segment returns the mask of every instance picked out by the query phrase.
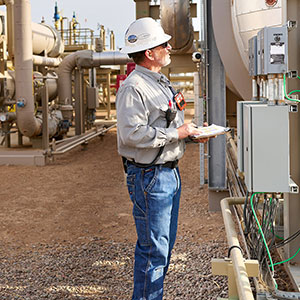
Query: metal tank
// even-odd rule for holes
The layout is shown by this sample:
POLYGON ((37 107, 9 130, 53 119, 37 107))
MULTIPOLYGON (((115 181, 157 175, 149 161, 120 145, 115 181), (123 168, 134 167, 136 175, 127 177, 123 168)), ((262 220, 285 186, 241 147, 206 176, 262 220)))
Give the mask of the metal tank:
POLYGON ((213 26, 216 42, 226 73, 226 84, 233 92, 244 99, 251 99, 251 81, 248 72, 248 39, 256 35, 259 30, 266 26, 281 26, 286 23, 287 5, 286 0, 271 1, 261 0, 246 1, 242 0, 228 0, 224 1, 212 1, 212 14, 213 26))

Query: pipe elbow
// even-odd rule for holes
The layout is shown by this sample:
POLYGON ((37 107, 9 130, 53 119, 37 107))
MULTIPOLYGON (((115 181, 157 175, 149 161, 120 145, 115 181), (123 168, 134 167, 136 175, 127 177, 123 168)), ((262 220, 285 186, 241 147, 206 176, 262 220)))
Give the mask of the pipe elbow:
POLYGON ((36 136, 40 135, 42 131, 42 122, 33 115, 31 111, 24 111, 21 109, 17 109, 17 125, 21 133, 25 136, 30 138, 36 136))

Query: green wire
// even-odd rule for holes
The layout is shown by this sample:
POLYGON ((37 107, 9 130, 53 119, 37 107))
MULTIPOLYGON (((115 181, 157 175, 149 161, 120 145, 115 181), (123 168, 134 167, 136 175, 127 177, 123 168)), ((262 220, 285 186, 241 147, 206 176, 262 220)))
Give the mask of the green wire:
POLYGON ((300 249, 300 247, 295 254, 291 257, 283 261, 272 264, 275 265, 273 266, 277 265, 287 262, 291 260, 299 253, 300 249))
MULTIPOLYGON (((262 194, 264 193, 255 192, 257 193, 253 193, 250 199, 251 208, 256 221, 264 243, 268 256, 270 261, 270 265, 272 272, 272 276, 274 277, 274 266, 272 258, 264 235, 260 224, 259 222, 253 206, 253 197, 258 194, 262 194)), ((276 290, 278 287, 278 286, 274 278, 273 277, 273 279, 275 286, 276 290)))
MULTIPOLYGON (((284 94, 286 98, 287 99, 291 101, 300 102, 299 100, 295 99, 289 98, 286 92, 286 76, 284 72, 283 77, 284 85, 283 83, 284 87, 284 94)), ((291 92, 290 91, 289 95, 294 92, 296 92, 296 90, 291 92)), ((297 77, 300 79, 300 78, 298 75, 297 77)))
POLYGON ((279 236, 275 234, 274 233, 275 237, 277 237, 279 239, 284 240, 284 238, 279 236))
POLYGON ((289 91, 288 96, 296 92, 300 92, 300 90, 295 90, 290 92, 289 91))

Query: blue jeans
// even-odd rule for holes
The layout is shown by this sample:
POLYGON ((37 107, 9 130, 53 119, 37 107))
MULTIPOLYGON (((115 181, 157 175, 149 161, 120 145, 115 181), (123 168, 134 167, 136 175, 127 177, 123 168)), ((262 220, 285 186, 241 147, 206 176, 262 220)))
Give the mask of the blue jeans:
POLYGON ((137 236, 137 241, 135 251, 134 278, 134 288, 132 300, 161 300, 163 297, 163 282, 170 262, 171 252, 175 242, 177 229, 179 204, 181 189, 180 177, 178 168, 174 169, 167 168, 160 166, 154 166, 147 168, 140 168, 129 164, 127 172, 127 184, 130 197, 133 203, 133 214, 135 221, 137 236))

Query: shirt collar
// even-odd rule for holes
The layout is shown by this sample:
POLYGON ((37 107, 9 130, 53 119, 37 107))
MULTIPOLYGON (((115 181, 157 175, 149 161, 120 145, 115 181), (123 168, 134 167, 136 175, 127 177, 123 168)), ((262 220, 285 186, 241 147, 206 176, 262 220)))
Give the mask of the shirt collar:
POLYGON ((146 68, 139 65, 136 65, 135 69, 140 72, 152 78, 156 81, 164 83, 168 85, 170 84, 170 82, 166 76, 164 74, 160 73, 154 72, 146 68))

